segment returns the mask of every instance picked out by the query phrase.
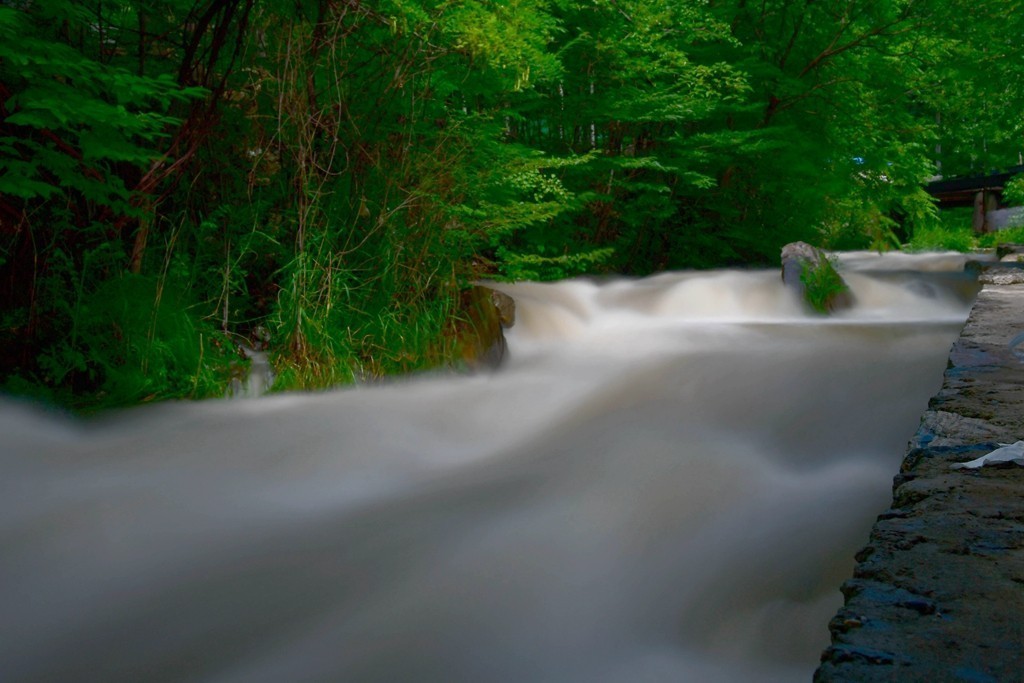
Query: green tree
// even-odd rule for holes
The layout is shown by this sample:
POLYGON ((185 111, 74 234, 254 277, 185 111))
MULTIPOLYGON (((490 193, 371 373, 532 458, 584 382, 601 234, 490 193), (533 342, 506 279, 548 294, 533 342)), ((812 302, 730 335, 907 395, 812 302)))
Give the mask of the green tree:
MULTIPOLYGON (((219 348, 197 319, 176 333, 154 322, 172 302, 184 313, 189 304, 187 297, 171 296, 165 279, 152 276, 151 300, 143 310, 120 309, 118 317, 107 307, 113 281, 134 292, 142 291, 125 271, 141 274, 145 243, 165 181, 176 178, 190 154, 182 145, 197 141, 194 110, 210 100, 209 91, 189 78, 179 78, 146 56, 163 44, 144 29, 146 5, 123 2, 93 3, 60 0, 0 7, 0 254, 2 319, 0 334, 6 352, 2 373, 23 385, 26 379, 60 391, 101 392, 117 403, 149 397, 209 392, 213 383, 197 362, 181 357, 172 371, 194 379, 180 384, 174 378, 152 387, 141 381, 128 393, 113 392, 113 377, 131 369, 141 378, 152 376, 150 359, 169 348, 156 333, 191 336, 190 354, 204 357, 214 367, 219 348), (127 339, 126 331, 152 311, 152 321, 141 345, 127 339), (124 343, 109 343, 85 332, 98 316, 103 316, 104 335, 124 343), (137 41, 137 51, 129 54, 128 45, 137 41)), ((178 26, 189 14, 169 15, 182 7, 163 7, 163 21, 178 26)), ((207 31, 216 12, 200 15, 195 31, 207 31)), ((126 293, 141 306, 144 301, 126 293)))
POLYGON ((905 53, 920 64, 919 78, 913 84, 914 110, 919 117, 934 124, 937 133, 933 154, 937 172, 947 177, 983 174, 1024 163, 1024 72, 1024 5, 1018 1, 1006 2, 986 0, 980 2, 928 3, 927 9, 929 24, 927 36, 914 43, 907 41, 905 53))
MULTIPOLYGON (((557 79, 540 82, 515 102, 517 116, 511 117, 510 136, 516 141, 564 158, 587 156, 587 163, 556 168, 560 182, 583 202, 579 209, 516 235, 508 249, 524 254, 571 257, 582 267, 641 273, 661 268, 714 262, 714 256, 693 248, 695 244, 714 245, 714 239, 705 239, 707 226, 695 205, 716 183, 709 138, 701 129, 746 97, 746 76, 724 60, 697 61, 693 56, 706 45, 731 42, 728 26, 714 19, 700 2, 599 2, 555 3, 551 10, 562 26, 552 47, 564 65, 557 79), (585 254, 600 254, 600 259, 579 259, 585 254)), ((564 269, 555 269, 552 275, 565 275, 564 269)))

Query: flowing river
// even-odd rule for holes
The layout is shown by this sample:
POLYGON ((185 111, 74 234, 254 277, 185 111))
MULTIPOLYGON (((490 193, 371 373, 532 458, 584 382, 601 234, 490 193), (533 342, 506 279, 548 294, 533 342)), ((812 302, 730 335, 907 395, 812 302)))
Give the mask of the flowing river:
POLYGON ((806 315, 774 270, 671 273, 644 279, 501 285, 518 303, 518 323, 509 332, 510 358, 499 371, 468 376, 434 375, 333 392, 147 407, 84 423, 8 402, 0 404, 0 674, 4 681, 415 682, 577 683, 809 681, 828 639, 827 622, 841 602, 839 589, 876 516, 889 505, 891 480, 929 398, 940 387, 945 361, 976 291, 960 255, 879 255, 845 254, 840 265, 857 298, 854 309, 830 318, 806 315))

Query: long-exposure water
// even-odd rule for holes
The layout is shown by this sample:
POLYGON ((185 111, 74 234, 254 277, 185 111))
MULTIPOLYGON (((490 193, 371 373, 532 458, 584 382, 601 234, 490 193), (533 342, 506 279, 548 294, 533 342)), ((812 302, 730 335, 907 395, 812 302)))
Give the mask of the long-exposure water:
POLYGON ((0 408, 0 678, 7 681, 478 682, 808 681, 828 640, 827 623, 874 517, 888 505, 891 480, 929 396, 939 387, 948 350, 967 315, 973 290, 959 255, 847 255, 841 265, 857 300, 853 309, 828 318, 806 314, 774 270, 671 273, 648 278, 499 285, 517 301, 518 323, 509 332, 510 358, 497 372, 467 376, 433 375, 332 392, 147 407, 84 423, 7 401, 0 408))

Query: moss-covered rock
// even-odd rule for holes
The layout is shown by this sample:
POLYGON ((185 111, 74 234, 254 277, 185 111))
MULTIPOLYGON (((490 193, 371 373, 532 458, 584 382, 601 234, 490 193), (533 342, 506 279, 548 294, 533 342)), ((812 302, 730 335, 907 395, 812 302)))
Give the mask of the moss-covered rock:
POLYGON ((853 298, 849 287, 839 274, 832 260, 821 250, 804 242, 794 242, 784 246, 781 251, 782 277, 785 284, 796 292, 803 302, 816 312, 830 313, 853 306, 853 298))
POLYGON ((499 291, 478 285, 462 292, 460 304, 462 321, 458 330, 458 346, 461 359, 470 368, 497 367, 507 355, 507 345, 502 329, 513 326, 515 319, 515 304, 511 297, 499 291))

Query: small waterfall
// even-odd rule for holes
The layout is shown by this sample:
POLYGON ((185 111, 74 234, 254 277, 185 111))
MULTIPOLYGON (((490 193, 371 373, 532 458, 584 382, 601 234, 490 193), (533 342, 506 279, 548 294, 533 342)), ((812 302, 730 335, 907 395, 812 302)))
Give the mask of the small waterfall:
POLYGON ((261 396, 267 393, 273 385, 274 377, 274 372, 269 359, 269 355, 266 351, 254 349, 248 346, 241 346, 242 352, 249 361, 248 369, 244 377, 232 379, 227 394, 227 398, 253 398, 261 396))
MULTIPOLYGON (((948 350, 968 313, 971 289, 960 280, 964 257, 937 255, 882 257, 861 254, 840 259, 858 304, 835 317, 808 316, 783 288, 777 270, 668 273, 649 278, 499 285, 517 301, 518 321, 508 334, 511 359, 494 374, 423 377, 324 393, 151 406, 85 423, 0 401, 0 557, 0 671, 11 681, 350 681, 619 683, 623 681, 809 681, 828 638, 826 623, 842 600, 838 590, 877 515, 888 504, 892 477, 928 399, 940 385, 948 350)), ((254 357, 251 393, 270 370, 254 357)))

